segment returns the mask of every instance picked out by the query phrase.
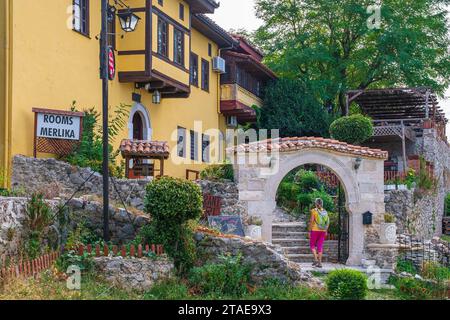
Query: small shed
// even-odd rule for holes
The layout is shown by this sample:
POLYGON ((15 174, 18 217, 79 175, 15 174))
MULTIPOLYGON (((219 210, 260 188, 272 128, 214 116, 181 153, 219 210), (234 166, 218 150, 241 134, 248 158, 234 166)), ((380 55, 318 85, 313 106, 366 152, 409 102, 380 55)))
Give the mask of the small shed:
POLYGON ((136 179, 148 177, 164 176, 164 161, 168 159, 170 155, 169 146, 166 141, 158 141, 136 140, 125 139, 121 141, 120 151, 126 163, 126 177, 130 179, 136 179), (158 167, 155 166, 159 163, 158 167))

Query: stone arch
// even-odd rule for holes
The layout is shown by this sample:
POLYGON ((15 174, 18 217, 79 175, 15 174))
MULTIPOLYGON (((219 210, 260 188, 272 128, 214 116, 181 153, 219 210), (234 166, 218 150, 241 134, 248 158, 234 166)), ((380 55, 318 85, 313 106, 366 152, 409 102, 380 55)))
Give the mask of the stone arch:
POLYGON ((143 105, 139 103, 135 103, 131 109, 128 124, 128 137, 129 139, 133 139, 133 119, 136 113, 138 113, 141 117, 143 121, 143 125, 144 129, 143 132, 144 140, 152 140, 152 133, 153 133, 152 129, 150 116, 148 111, 146 107, 143 105))
POLYGON ((360 265, 365 253, 368 243, 378 242, 378 235, 376 227, 379 223, 384 212, 384 161, 387 157, 387 152, 380 150, 349 145, 335 140, 319 138, 285 138, 239 146, 233 150, 237 156, 235 168, 239 189, 239 196, 241 201, 247 204, 248 214, 258 216, 263 220, 263 240, 270 242, 272 238, 272 225, 276 203, 276 195, 278 187, 284 177, 292 170, 305 164, 318 164, 327 167, 339 177, 346 194, 346 204, 349 215, 349 257, 346 264, 360 265), (370 226, 362 226, 362 212, 371 211, 374 216, 374 224, 370 226), (271 154, 266 154, 267 150, 271 150, 271 154), (256 157, 260 162, 254 163, 256 157), (249 161, 253 156, 253 164, 249 161), (358 162, 359 166, 355 167, 358 162))

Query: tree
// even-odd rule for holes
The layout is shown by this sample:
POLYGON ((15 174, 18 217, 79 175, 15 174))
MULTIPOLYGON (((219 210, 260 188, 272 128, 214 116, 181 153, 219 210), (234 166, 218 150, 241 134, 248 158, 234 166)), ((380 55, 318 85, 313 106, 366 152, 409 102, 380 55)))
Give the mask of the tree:
POLYGON ((257 16, 265 22, 256 32, 254 41, 267 53, 265 62, 281 76, 308 82, 314 92, 325 106, 338 106, 341 111, 345 111, 345 92, 350 89, 403 86, 429 86, 441 95, 450 84, 450 56, 448 48, 450 41, 446 18, 446 5, 450 4, 450 0, 386 0, 382 2, 379 28, 372 22, 374 0, 256 0, 257 16))
POLYGON ((280 129, 280 137, 311 136, 328 136, 329 132, 329 126, 332 122, 333 118, 318 100, 314 96, 310 94, 311 90, 308 90, 305 84, 297 80, 281 79, 268 85, 265 90, 264 108, 258 110, 259 115, 257 124, 258 128, 271 129, 280 129))

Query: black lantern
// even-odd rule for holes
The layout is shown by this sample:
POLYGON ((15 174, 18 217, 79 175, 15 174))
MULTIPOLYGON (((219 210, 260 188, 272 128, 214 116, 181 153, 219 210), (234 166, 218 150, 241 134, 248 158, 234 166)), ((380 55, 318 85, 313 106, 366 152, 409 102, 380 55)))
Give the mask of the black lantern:
POLYGON ((136 28, 137 24, 140 19, 141 18, 129 10, 121 12, 120 12, 116 15, 118 16, 120 21, 121 27, 125 32, 133 32, 136 28))
POLYGON ((152 100, 153 104, 160 104, 161 102, 161 93, 157 90, 155 90, 152 96, 152 100))
POLYGON ((373 214, 369 211, 368 211, 364 213, 363 214, 363 225, 371 225, 372 223, 372 218, 373 214))

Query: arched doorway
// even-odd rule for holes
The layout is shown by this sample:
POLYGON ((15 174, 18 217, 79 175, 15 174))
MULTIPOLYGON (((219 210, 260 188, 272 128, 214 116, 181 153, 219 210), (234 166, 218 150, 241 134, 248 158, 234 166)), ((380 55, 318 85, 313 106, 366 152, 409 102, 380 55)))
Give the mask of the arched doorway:
POLYGON ((387 157, 387 152, 381 150, 349 145, 335 140, 320 138, 282 138, 244 145, 228 150, 229 156, 235 165, 236 178, 239 190, 239 199, 246 204, 249 216, 259 216, 263 222, 262 229, 264 241, 272 242, 272 227, 276 205, 276 195, 278 187, 283 179, 289 172, 297 167, 310 163, 321 165, 330 169, 341 181, 345 195, 346 203, 346 208, 349 214, 349 256, 346 264, 355 265, 360 265, 365 255, 368 243, 379 243, 378 231, 384 212, 384 161, 387 157), (373 223, 369 225, 363 225, 362 214, 368 211, 373 214, 373 223))
POLYGON ((329 211, 330 223, 324 249, 323 262, 344 263, 348 260, 349 246, 349 232, 348 213, 346 207, 345 191, 339 178, 327 167, 311 163, 296 168, 288 173, 282 180, 278 188, 276 198, 277 205, 272 230, 272 243, 280 246, 289 260, 301 263, 313 263, 313 256, 309 247, 308 228, 311 210, 314 206, 314 200, 318 198, 322 199, 325 210, 329 211))
MULTIPOLYGON (((150 118, 149 114, 145 106, 139 103, 133 105, 131 110, 128 125, 128 132, 129 130, 128 138, 134 140, 152 140, 152 130, 150 118)), ((127 178, 132 179, 138 179, 143 178, 137 175, 136 176, 132 170, 129 173, 127 178)), ((132 160, 129 159, 128 168, 132 169, 135 165, 140 164, 132 160)), ((144 163, 148 163, 148 160, 144 160, 144 163)))
POLYGON ((130 112, 129 122, 128 123, 129 139, 148 140, 152 140, 152 129, 150 117, 149 113, 146 107, 139 103, 135 103, 130 112))

